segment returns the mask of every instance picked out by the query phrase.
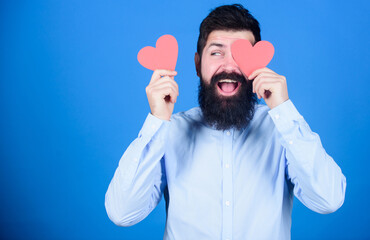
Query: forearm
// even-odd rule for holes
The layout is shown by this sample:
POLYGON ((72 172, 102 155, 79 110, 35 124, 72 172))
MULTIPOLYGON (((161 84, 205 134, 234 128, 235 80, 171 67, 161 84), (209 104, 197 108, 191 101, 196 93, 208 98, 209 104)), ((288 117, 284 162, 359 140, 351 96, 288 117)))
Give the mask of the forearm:
POLYGON ((294 185, 294 194, 302 203, 312 210, 321 213, 328 213, 333 212, 339 208, 343 203, 345 195, 346 184, 346 180, 339 167, 334 161, 326 152, 321 143, 320 138, 316 133, 312 132, 308 125, 303 118, 298 112, 290 101, 285 103, 281 108, 273 109, 270 113, 281 136, 280 142, 286 150, 287 176, 294 185))
POLYGON ((153 210, 160 200, 162 191, 166 184, 165 177, 165 173, 163 160, 164 150, 164 140, 167 130, 167 125, 164 121, 160 121, 149 115, 138 138, 133 141, 122 156, 113 178, 108 188, 105 199, 105 205, 109 218, 116 224, 120 226, 130 226, 142 220, 153 210))

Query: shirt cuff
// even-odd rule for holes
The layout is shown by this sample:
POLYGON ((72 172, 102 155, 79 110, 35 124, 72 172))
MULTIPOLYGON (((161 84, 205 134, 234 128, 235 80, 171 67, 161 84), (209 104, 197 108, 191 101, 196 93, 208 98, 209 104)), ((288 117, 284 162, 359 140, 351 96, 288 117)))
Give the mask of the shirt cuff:
POLYGON ((164 139, 168 130, 167 130, 169 126, 170 122, 170 121, 163 120, 156 117, 150 113, 149 113, 145 121, 141 130, 140 129, 139 137, 142 136, 148 138, 157 138, 164 139))
POLYGON ((289 98, 288 100, 283 103, 272 109, 268 112, 279 132, 284 132, 288 131, 291 127, 295 125, 295 122, 299 122, 299 121, 303 120, 303 116, 300 115, 298 111, 293 104, 289 98))

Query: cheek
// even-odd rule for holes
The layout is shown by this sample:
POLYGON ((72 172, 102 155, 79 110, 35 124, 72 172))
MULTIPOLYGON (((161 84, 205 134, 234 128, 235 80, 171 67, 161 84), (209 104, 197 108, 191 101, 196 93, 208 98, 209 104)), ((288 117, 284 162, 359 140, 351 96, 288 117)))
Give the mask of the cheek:
POLYGON ((220 67, 221 65, 220 61, 207 59, 204 59, 201 64, 201 71, 204 78, 209 79, 213 76, 220 67))

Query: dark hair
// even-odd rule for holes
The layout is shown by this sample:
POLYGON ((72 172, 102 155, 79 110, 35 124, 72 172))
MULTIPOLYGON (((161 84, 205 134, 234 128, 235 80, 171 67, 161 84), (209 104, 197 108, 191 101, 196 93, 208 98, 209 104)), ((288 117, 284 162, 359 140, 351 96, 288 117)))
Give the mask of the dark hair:
POLYGON ((220 6, 211 11, 209 14, 202 22, 199 29, 199 36, 197 44, 197 51, 200 57, 202 56, 202 52, 206 44, 209 35, 212 31, 217 30, 248 30, 252 32, 254 36, 256 42, 261 41, 259 22, 251 15, 249 11, 239 4, 235 4, 231 5, 226 5, 220 6))

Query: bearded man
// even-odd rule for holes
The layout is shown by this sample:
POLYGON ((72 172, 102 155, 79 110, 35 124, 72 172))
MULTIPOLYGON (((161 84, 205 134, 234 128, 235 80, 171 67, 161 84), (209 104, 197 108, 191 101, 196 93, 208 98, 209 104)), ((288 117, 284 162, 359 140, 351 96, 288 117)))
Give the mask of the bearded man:
POLYGON ((346 179, 338 166, 322 147, 319 136, 312 132, 289 98, 285 77, 267 68, 258 69, 248 76, 244 75, 234 60, 231 53, 231 44, 238 39, 245 39, 254 44, 261 40, 259 23, 243 6, 237 4, 221 6, 213 10, 201 23, 195 62, 197 73, 200 79, 199 92, 199 107, 180 113, 172 114, 178 94, 178 87, 174 78, 178 72, 160 69, 155 70, 146 91, 151 111, 148 115, 137 139, 133 141, 123 155, 106 194, 105 205, 109 218, 118 226, 130 226, 144 219, 158 204, 163 193, 166 203, 167 218, 164 239, 267 239, 290 239, 291 217, 294 196, 313 211, 324 214, 334 212, 343 204, 346 186, 346 179), (268 106, 257 103, 262 98, 268 106))

